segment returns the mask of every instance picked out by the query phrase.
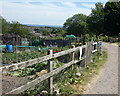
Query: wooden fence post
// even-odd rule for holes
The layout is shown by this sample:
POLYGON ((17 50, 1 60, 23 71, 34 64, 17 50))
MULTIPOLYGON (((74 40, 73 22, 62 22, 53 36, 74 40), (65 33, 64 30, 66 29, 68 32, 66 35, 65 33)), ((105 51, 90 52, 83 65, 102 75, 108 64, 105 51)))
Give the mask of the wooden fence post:
POLYGON ((85 62, 85 68, 89 66, 87 65, 90 64, 91 60, 92 48, 92 43, 90 42, 88 42, 86 46, 85 55, 86 55, 85 62))
MULTIPOLYGON (((49 79, 49 94, 53 94, 53 78, 52 75, 49 79)), ((49 68, 49 72, 51 72, 53 69, 53 61, 51 60, 48 61, 49 68)), ((52 56, 53 54, 53 50, 49 50, 48 54, 52 56)))
MULTIPOLYGON (((72 55, 72 61, 76 60, 75 59, 75 52, 73 52, 72 55)), ((75 45, 72 45, 72 48, 75 48, 75 45)), ((73 69, 73 64, 72 66, 72 71, 73 69)))
POLYGON ((85 57, 84 62, 85 60, 84 64, 85 62, 84 66, 86 68, 87 67, 87 63, 88 53, 88 43, 86 43, 85 53, 85 57))
POLYGON ((92 53, 92 42, 90 42, 89 53, 89 64, 90 64, 92 57, 91 59, 92 53))
POLYGON ((97 41, 96 47, 97 51, 97 54, 98 58, 100 55, 99 52, 100 54, 99 49, 100 49, 99 46, 99 41, 97 41))
POLYGON ((102 41, 98 41, 96 47, 97 45, 97 50, 100 57, 102 54, 101 48, 102 44, 102 41))

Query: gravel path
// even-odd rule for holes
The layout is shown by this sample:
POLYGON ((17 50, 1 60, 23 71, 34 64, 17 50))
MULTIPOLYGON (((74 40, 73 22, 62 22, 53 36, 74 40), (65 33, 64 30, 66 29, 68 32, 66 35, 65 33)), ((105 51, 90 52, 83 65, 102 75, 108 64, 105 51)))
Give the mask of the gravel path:
POLYGON ((89 84, 88 89, 83 93, 86 94, 118 94, 118 47, 116 45, 112 45, 107 43, 103 43, 103 49, 106 50, 107 50, 108 54, 108 59, 104 66, 99 75, 94 78, 96 79, 92 79, 94 80, 89 84))

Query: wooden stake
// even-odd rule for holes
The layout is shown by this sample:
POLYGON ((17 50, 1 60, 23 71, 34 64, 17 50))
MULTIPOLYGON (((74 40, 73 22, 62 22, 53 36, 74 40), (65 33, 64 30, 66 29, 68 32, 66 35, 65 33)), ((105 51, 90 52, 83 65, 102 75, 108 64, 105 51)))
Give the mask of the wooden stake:
MULTIPOLYGON (((73 52, 72 55, 72 61, 76 60, 75 59, 75 52, 73 52)), ((73 48, 75 48, 75 45, 72 45, 73 48)), ((72 66, 72 71, 73 69, 73 64, 72 66)))
POLYGON ((85 59, 84 62, 85 60, 84 64, 85 62, 84 66, 86 69, 87 65, 87 59, 88 55, 87 57, 88 53, 88 50, 87 52, 88 48, 88 43, 86 43, 85 54, 85 59))
MULTIPOLYGON (((53 94, 53 77, 50 77, 49 80, 49 90, 50 88, 49 93, 52 94, 53 94)), ((48 63, 49 67, 49 71, 50 73, 53 69, 53 64, 52 60, 49 60, 48 63)), ((51 55, 53 55, 53 50, 49 50, 49 55, 53 56, 51 55)))

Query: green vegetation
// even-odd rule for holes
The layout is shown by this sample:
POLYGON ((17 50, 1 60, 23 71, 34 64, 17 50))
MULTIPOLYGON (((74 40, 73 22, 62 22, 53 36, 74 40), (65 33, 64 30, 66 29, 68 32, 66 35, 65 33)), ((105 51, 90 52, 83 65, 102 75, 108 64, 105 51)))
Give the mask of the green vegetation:
POLYGON ((73 34, 77 36, 81 36, 81 34, 86 34, 86 33, 91 35, 92 36, 93 34, 99 36, 101 34, 111 36, 117 36, 119 34, 120 26, 119 28, 120 22, 119 18, 120 16, 120 2, 107 2, 104 7, 103 4, 99 2, 95 4, 95 8, 92 8, 92 11, 90 15, 88 16, 87 16, 83 14, 76 14, 73 16, 67 19, 65 23, 64 22, 64 27, 67 32, 67 34, 73 34))
MULTIPOLYGON (((83 92, 82 88, 83 89, 82 87, 81 90, 76 90, 75 89, 73 86, 77 84, 79 84, 83 86, 87 84, 92 78, 94 76, 99 73, 100 69, 102 68, 104 63, 106 62, 107 58, 107 53, 105 52, 104 51, 102 56, 98 56, 100 55, 97 53, 93 54, 92 58, 93 62, 89 64, 90 65, 86 68, 84 68, 80 69, 81 76, 80 77, 75 74, 79 71, 75 68, 80 67, 79 64, 74 65, 73 68, 74 68, 73 71, 71 67, 70 67, 65 70, 64 70, 60 73, 56 75, 55 75, 54 79, 54 83, 55 81, 58 85, 60 89, 60 93, 68 96, 71 94, 77 93, 78 91, 81 92, 83 92)), ((78 94, 82 94, 80 93, 78 93, 78 94)))
POLYGON ((12 23, 8 22, 2 17, 0 17, 0 22, 2 22, 2 32, 0 33, 5 34, 12 33, 20 35, 21 37, 25 37, 24 36, 29 34, 30 33, 27 28, 24 27, 26 26, 24 26, 18 22, 14 21, 12 23))
POLYGON ((118 43, 119 42, 119 38, 117 36, 113 37, 115 36, 109 36, 109 38, 106 34, 105 36, 101 36, 100 35, 99 40, 106 42, 114 43, 118 43))
POLYGON ((60 85, 60 94, 63 94, 65 96, 70 96, 68 95, 73 94, 74 90, 69 86, 60 85))
POLYGON ((83 14, 77 14, 72 17, 68 18, 64 24, 64 28, 66 29, 68 35, 69 34, 73 34, 77 36, 81 36, 81 34, 86 34, 88 30, 86 20, 87 16, 83 14))
POLYGON ((63 39, 64 35, 65 37, 66 31, 63 30, 63 28, 59 28, 47 27, 36 27, 23 25, 16 21, 9 22, 4 19, 4 18, 0 16, 0 22, 2 26, 1 25, 2 29, 1 27, 2 31, 1 29, 2 32, 0 32, 4 35, 5 34, 11 34, 12 33, 17 34, 24 38, 24 37, 27 38, 29 39, 27 40, 39 40, 43 38, 38 37, 40 36, 35 34, 31 31, 35 31, 36 33, 40 33, 44 36, 48 36, 48 37, 45 37, 45 39, 48 38, 46 39, 51 39, 51 37, 49 37, 50 33, 51 34, 52 34, 56 35, 52 37, 52 39, 63 39), (28 29, 31 28, 30 27, 35 29, 33 30, 28 29))
MULTIPOLYGON (((10 22, 10 26, 9 33, 12 33, 20 35, 21 37, 25 37, 24 36, 29 34, 30 33, 27 28, 24 27, 26 26, 24 26, 18 22, 14 21, 11 23, 10 22)), ((4 34, 4 31, 3 32, 4 34)))
MULTIPOLYGON (((80 66, 82 62, 74 65, 73 68, 73 69, 70 67, 63 70, 59 73, 55 75, 54 74, 53 81, 54 79, 54 84, 58 84, 57 85, 59 88, 59 92, 65 96, 69 96, 69 95, 74 93, 77 92, 73 86, 74 85, 79 84, 83 85, 83 86, 89 82, 90 82, 91 78, 95 75, 98 74, 100 68, 102 68, 102 67, 105 62, 107 58, 107 53, 105 52, 104 51, 102 57, 101 55, 100 57, 98 53, 93 54, 92 58, 93 62, 89 64, 89 65, 86 69, 84 68, 80 69, 79 71, 81 74, 81 76, 79 76, 75 73, 78 73, 78 70, 77 67, 81 67, 80 66)), ((19 69, 15 71, 9 72, 8 75, 16 76, 19 77, 23 77, 27 76, 30 79, 34 79, 41 75, 45 74, 43 73, 41 74, 42 71, 48 72, 48 66, 47 62, 44 62, 36 64, 35 65, 20 69, 19 69)), ((24 95, 25 94, 27 96, 32 96, 39 93, 39 92, 43 90, 47 90, 49 89, 48 86, 48 80, 46 80, 36 86, 33 90, 33 88, 29 90, 25 91, 24 95)), ((68 56, 63 57, 59 59, 61 60, 58 59, 60 58, 55 58, 53 62, 53 67, 54 69, 59 67, 63 65, 63 63, 59 61, 62 60, 64 58, 71 58, 68 56)), ((81 90, 83 89, 79 90, 81 92, 84 90, 81 90)), ((59 50, 61 50, 60 48, 59 50)), ((11 52, 10 54, 12 54, 11 52)))
POLYGON ((120 29, 119 24, 120 26, 120 21, 119 16, 120 18, 120 1, 118 2, 108 2, 105 4, 104 13, 105 13, 104 16, 104 25, 105 31, 107 35, 114 36, 115 34, 115 36, 119 34, 120 33, 120 29))
POLYGON ((84 90, 84 86, 88 84, 90 82, 91 82, 92 77, 93 77, 98 74, 99 74, 100 69, 102 68, 105 63, 107 59, 107 52, 103 51, 102 57, 101 55, 100 57, 98 53, 93 54, 92 58, 93 62, 91 62, 87 68, 82 68, 81 71, 81 75, 79 79, 78 77, 78 81, 77 84, 78 84, 77 86, 76 83, 72 85, 72 88, 77 91, 74 93, 78 94, 82 94, 82 93, 84 90), (75 86, 74 88, 73 85, 76 85, 76 87, 78 86, 82 86, 82 87, 78 89, 80 90, 76 90, 75 86))
POLYGON ((38 74, 35 72, 40 72, 42 70, 47 69, 48 70, 47 66, 48 68, 47 63, 48 62, 43 62, 41 63, 35 64, 31 66, 29 66, 25 68, 20 69, 13 71, 9 72, 8 75, 20 77, 29 76, 31 76, 30 79, 34 79, 36 77, 37 77, 38 74), (34 76, 34 74, 35 74, 35 75, 34 76), (33 77, 34 78, 32 78, 32 77, 33 77))
POLYGON ((104 20, 104 11, 103 4, 101 3, 97 3, 96 2, 95 7, 96 8, 92 9, 92 13, 88 16, 87 16, 83 14, 77 14, 72 17, 68 18, 64 24, 64 28, 66 29, 68 34, 73 34, 77 36, 81 36, 82 33, 83 35, 87 33, 88 34, 92 35, 93 34, 98 35, 104 32, 103 26, 104 20))
POLYGON ((91 34, 101 35, 99 34, 104 33, 104 8, 102 3, 97 3, 96 2, 95 7, 96 8, 92 9, 92 13, 88 16, 87 20, 89 32, 91 34))
MULTIPOLYGON (((25 51, 21 51, 18 53, 3 53, 2 56, 2 63, 4 64, 8 64, 17 63, 29 60, 41 57, 47 55, 48 50, 50 49, 48 48, 49 49, 39 51, 37 50, 31 51, 29 52, 25 51)), ((49 48, 51 49, 53 49, 53 51, 59 51, 57 52, 69 49, 69 46, 64 46, 66 47, 61 47, 57 48, 59 47, 55 47, 49 48)))
POLYGON ((44 54, 40 52, 23 52, 25 51, 18 53, 6 53, 2 54, 2 63, 5 64, 20 63, 18 62, 27 61, 28 60, 37 58, 43 56, 44 54))

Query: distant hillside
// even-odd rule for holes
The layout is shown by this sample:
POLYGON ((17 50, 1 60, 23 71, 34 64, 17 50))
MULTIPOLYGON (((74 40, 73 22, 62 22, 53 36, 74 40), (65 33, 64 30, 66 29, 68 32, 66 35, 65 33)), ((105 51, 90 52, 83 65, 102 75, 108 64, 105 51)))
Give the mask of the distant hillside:
POLYGON ((32 24, 22 24, 25 25, 30 26, 43 27, 51 27, 62 28, 64 26, 54 25, 44 25, 32 24))

